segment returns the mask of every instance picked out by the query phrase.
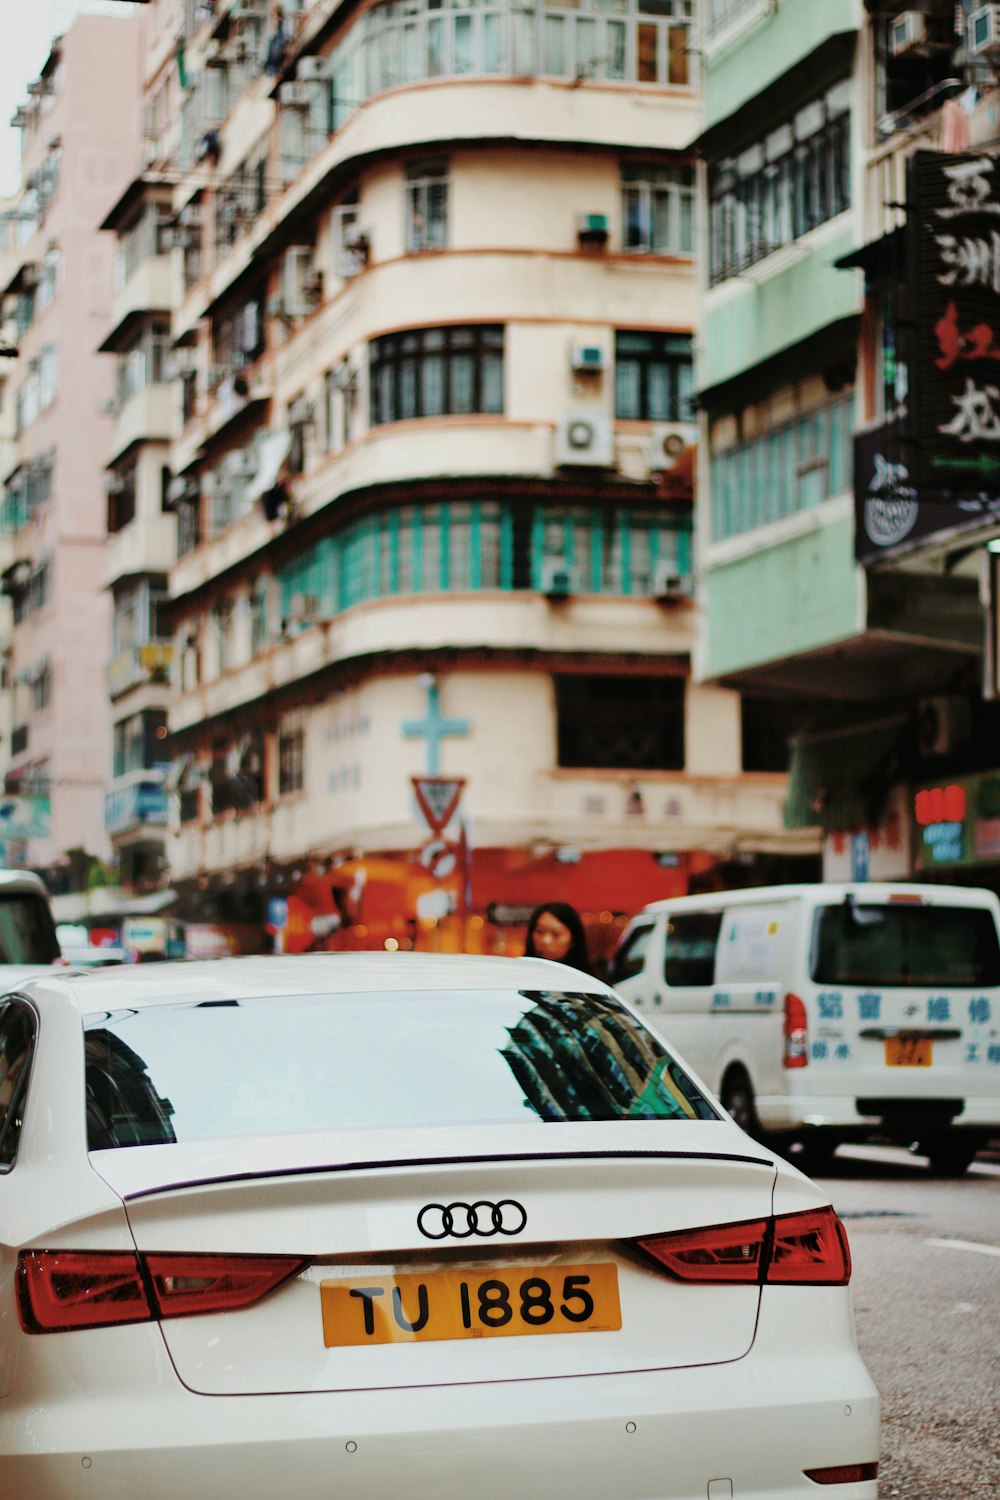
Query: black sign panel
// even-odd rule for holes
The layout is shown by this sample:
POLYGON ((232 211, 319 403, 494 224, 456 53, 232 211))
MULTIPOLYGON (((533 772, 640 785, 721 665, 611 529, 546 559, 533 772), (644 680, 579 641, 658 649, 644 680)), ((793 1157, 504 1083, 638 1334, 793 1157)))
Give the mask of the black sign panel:
POLYGON ((982 153, 951 154, 921 151, 910 161, 909 224, 911 236, 912 300, 916 321, 911 387, 916 416, 914 479, 922 495, 934 493, 935 502, 957 494, 983 495, 1000 490, 1000 161, 982 153))
POLYGON ((911 480, 914 446, 897 425, 891 424, 854 436, 855 554, 857 562, 867 564, 902 554, 918 546, 969 531, 1000 518, 1000 496, 992 498, 958 495, 936 488, 930 500, 911 480))

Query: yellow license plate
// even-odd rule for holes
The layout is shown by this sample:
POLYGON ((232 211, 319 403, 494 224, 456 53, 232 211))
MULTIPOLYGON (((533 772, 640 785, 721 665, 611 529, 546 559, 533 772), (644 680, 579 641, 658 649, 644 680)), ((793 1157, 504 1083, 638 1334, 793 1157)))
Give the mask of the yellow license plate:
POLYGON ((377 1273, 365 1279, 325 1280, 320 1283, 324 1342, 329 1347, 525 1335, 619 1330, 622 1324, 616 1268, 612 1262, 584 1265, 526 1266, 485 1270, 439 1270, 390 1276, 377 1273))
POLYGON ((932 1067, 932 1039, 928 1037, 912 1037, 901 1036, 885 1038, 885 1061, 887 1066, 922 1067, 932 1067))

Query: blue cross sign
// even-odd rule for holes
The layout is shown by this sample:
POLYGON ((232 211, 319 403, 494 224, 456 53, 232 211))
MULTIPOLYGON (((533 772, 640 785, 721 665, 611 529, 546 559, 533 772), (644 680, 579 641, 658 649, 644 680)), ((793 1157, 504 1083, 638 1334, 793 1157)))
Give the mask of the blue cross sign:
POLYGON ((427 686, 427 711, 422 719, 403 721, 402 728, 403 736, 409 739, 417 738, 425 740, 427 748, 425 769, 427 775, 435 776, 440 774, 441 742, 443 738, 463 736, 470 734, 470 725, 468 719, 444 718, 441 713, 439 689, 436 682, 432 680, 427 686))

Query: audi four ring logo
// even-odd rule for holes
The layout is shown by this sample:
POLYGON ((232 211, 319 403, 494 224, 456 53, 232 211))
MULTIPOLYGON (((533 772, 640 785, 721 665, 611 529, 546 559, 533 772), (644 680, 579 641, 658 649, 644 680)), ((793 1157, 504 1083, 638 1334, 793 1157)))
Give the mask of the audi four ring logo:
POLYGON ((527 1219, 526 1210, 515 1200, 506 1199, 496 1203, 481 1199, 471 1204, 456 1202, 446 1205, 435 1203, 424 1206, 417 1215, 417 1227, 424 1236, 433 1240, 439 1240, 449 1236, 462 1239, 474 1236, 489 1237, 499 1234, 509 1236, 516 1235, 524 1229, 527 1219))

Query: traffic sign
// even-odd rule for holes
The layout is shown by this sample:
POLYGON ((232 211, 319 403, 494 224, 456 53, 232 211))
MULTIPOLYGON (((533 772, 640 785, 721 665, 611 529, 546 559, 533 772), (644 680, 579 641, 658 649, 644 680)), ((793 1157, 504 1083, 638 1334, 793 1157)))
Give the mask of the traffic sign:
POLYGON ((450 778, 435 776, 412 776, 411 780, 419 807, 430 829, 436 833, 441 832, 453 818, 465 785, 465 778, 450 778))

